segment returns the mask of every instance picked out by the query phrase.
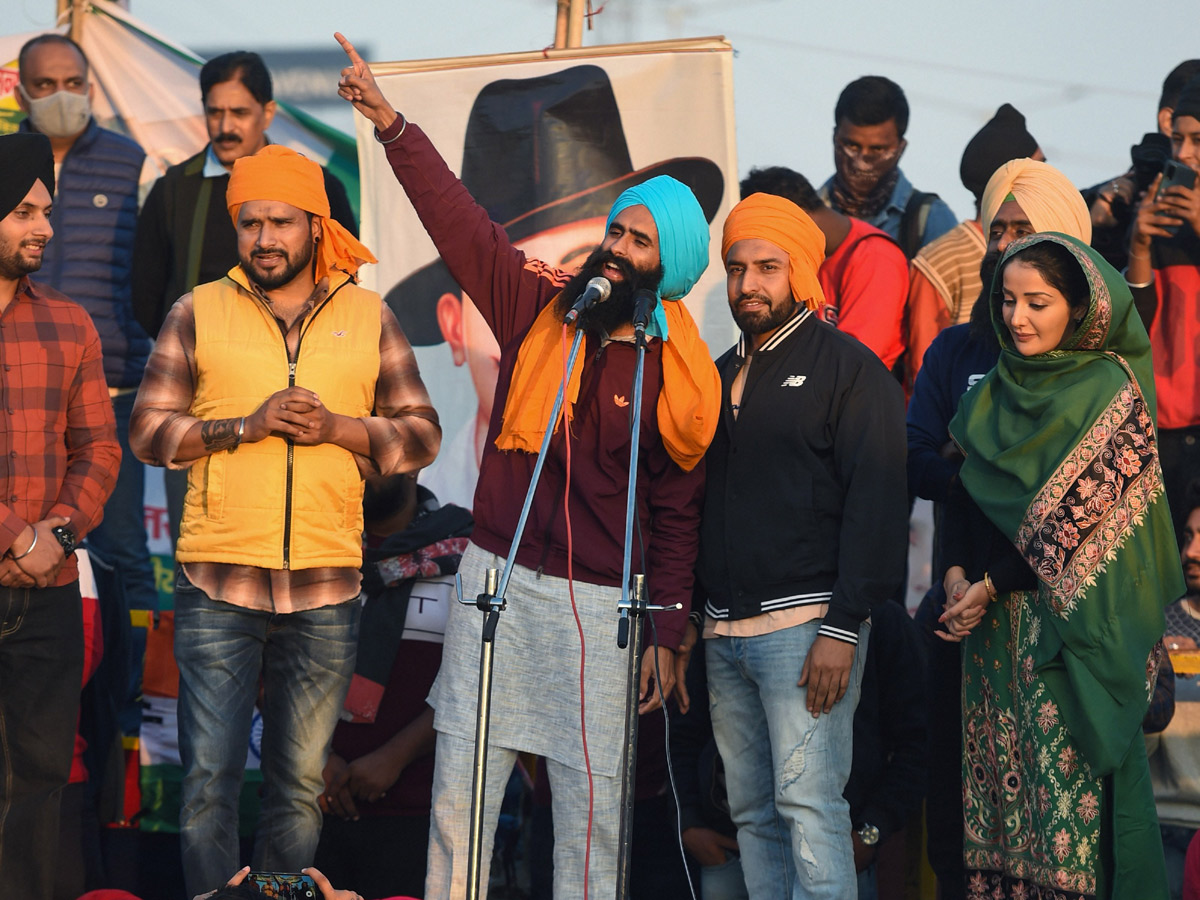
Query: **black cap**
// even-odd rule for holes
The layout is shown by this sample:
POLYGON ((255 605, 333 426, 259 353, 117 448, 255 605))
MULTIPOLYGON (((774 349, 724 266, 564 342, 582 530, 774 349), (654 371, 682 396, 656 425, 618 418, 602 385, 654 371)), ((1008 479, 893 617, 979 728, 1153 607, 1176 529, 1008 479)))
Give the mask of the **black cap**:
POLYGON ((1026 129, 1024 116, 1010 104, 1005 103, 968 143, 965 149, 960 166, 960 177, 963 184, 979 202, 990 178, 1002 165, 1011 160, 1030 156, 1038 147, 1038 143, 1026 129))
POLYGON ((52 196, 55 189, 54 160, 50 141, 43 133, 18 132, 0 136, 0 211, 0 219, 8 216, 24 199, 36 181, 40 179, 52 196))
POLYGON ((1200 76, 1195 76, 1186 83, 1179 95, 1173 108, 1172 119, 1187 115, 1200 121, 1200 76))

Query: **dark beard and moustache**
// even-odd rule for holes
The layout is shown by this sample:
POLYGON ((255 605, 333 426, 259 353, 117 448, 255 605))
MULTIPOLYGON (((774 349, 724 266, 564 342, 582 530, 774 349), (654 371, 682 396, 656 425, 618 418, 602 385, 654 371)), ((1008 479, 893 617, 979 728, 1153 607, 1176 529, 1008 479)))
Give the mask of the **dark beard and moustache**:
POLYGON ((615 256, 609 251, 597 247, 589 256, 579 271, 567 284, 560 293, 556 305, 560 313, 565 316, 586 288, 589 280, 600 275, 604 264, 610 263, 618 268, 624 277, 621 282, 612 282, 609 298, 581 314, 578 320, 578 326, 588 332, 610 334, 620 327, 632 323, 634 296, 639 289, 656 290, 664 276, 661 264, 650 271, 642 271, 635 268, 628 260, 615 256))
POLYGON ((310 237, 307 243, 294 260, 281 248, 259 248, 251 251, 249 259, 244 258, 240 259, 240 265, 249 280, 265 291, 277 289, 291 282, 304 268, 312 263, 315 249, 315 241, 310 237), (287 264, 283 270, 267 275, 255 271, 251 262, 255 257, 283 253, 287 259, 287 264))
MULTIPOLYGON (((42 257, 32 260, 26 258, 21 255, 21 244, 18 243, 13 253, 7 256, 0 257, 0 276, 8 280, 16 280, 40 270, 42 263, 42 257)), ((30 240, 23 243, 29 246, 37 246, 44 251, 46 242, 30 240)))
POLYGON ((978 342, 999 346, 992 320, 991 311, 991 294, 994 277, 1001 255, 1000 251, 988 251, 981 262, 980 273, 982 285, 981 293, 972 308, 969 320, 969 332, 972 339, 978 342))

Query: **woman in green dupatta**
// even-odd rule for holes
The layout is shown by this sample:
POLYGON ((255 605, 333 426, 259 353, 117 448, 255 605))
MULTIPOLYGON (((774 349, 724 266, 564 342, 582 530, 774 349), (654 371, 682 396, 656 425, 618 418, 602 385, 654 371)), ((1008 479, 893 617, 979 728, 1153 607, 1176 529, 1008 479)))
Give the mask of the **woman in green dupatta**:
POLYGON ((944 524, 948 639, 963 640, 964 853, 969 898, 1164 898, 1168 896, 1161 844, 1140 726, 1156 681, 1166 605, 1182 593, 1182 580, 1159 466, 1154 425, 1155 399, 1149 340, 1122 277, 1089 247, 1066 235, 1040 232, 1009 245, 989 294, 993 323, 1003 348, 995 369, 964 396, 949 431, 966 458, 944 524))

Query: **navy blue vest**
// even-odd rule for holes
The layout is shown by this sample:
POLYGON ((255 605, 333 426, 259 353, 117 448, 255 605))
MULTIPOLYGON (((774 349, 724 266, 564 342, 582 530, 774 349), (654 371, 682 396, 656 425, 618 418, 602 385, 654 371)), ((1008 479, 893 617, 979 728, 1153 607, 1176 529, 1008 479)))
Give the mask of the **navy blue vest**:
MULTIPOLYGON (((79 304, 89 313, 101 338, 106 379, 110 388, 127 388, 139 385, 152 343, 131 312, 131 282, 133 249, 138 213, 138 187, 145 154, 134 141, 98 126, 93 118, 65 156, 59 173, 51 222, 55 235, 47 246, 41 271, 35 276, 79 304)), ((21 128, 28 130, 28 121, 21 128)))

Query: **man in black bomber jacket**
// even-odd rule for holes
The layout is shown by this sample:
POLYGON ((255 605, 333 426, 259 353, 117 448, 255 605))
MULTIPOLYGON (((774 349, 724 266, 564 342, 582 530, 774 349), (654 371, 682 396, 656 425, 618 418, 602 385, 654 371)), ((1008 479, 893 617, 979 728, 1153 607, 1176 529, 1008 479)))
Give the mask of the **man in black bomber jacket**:
MULTIPOLYGON (((900 387, 870 350, 811 314, 823 300, 816 273, 824 254, 824 237, 804 211, 783 198, 759 194, 743 199, 726 220, 722 247, 731 310, 743 336, 717 363, 723 386, 722 417, 708 454, 706 500, 701 528, 700 579, 706 599, 706 661, 714 732, 726 769, 729 798, 751 899, 800 883, 802 896, 839 899, 856 877, 848 806, 842 795, 850 771, 852 735, 872 606, 887 600, 902 579, 907 530, 904 405, 900 387)), ((863 841, 878 835, 871 822, 853 823, 863 841)))

